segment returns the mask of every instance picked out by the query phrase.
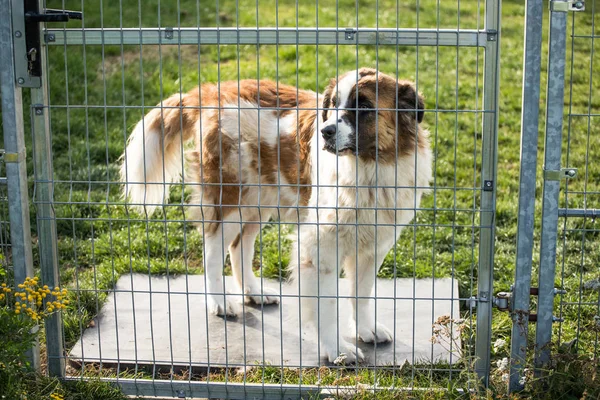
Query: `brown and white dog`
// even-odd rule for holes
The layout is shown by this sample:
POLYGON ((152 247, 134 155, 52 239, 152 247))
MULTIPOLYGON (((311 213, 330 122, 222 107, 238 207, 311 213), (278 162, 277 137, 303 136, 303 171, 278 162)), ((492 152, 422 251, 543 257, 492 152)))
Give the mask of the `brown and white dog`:
POLYGON ((279 302, 279 294, 263 287, 252 271, 254 244, 261 225, 274 218, 284 222, 300 222, 291 257, 302 296, 302 324, 316 321, 318 309, 320 344, 331 362, 343 353, 346 362, 356 362, 363 356, 356 345, 337 335, 338 330, 337 281, 342 268, 350 281, 352 312, 357 337, 366 342, 392 341, 391 332, 376 320, 372 294, 376 274, 386 255, 395 243, 402 228, 412 220, 431 179, 432 156, 427 131, 419 127, 423 117, 423 101, 411 82, 397 80, 373 69, 363 68, 332 79, 323 95, 268 81, 246 80, 203 85, 185 94, 173 95, 154 108, 135 126, 122 159, 121 176, 125 183, 124 192, 130 203, 150 213, 168 198, 169 184, 180 181, 184 163, 183 151, 186 143, 193 142, 194 150, 188 152, 185 182, 196 182, 189 207, 196 210, 203 236, 209 310, 216 315, 235 315, 237 306, 224 295, 222 270, 228 245, 234 278, 248 301, 266 304, 279 302))

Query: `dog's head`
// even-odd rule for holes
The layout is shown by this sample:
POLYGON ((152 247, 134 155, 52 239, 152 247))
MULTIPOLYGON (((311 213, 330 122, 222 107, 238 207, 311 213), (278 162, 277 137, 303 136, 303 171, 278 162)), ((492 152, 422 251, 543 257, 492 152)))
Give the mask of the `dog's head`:
POLYGON ((395 157, 413 151, 418 131, 418 124, 423 121, 424 105, 422 97, 411 82, 398 80, 370 68, 363 68, 356 71, 352 71, 340 76, 338 80, 332 79, 323 95, 323 108, 319 128, 325 143, 324 149, 337 155, 353 155, 366 159, 376 159, 380 157, 395 157))

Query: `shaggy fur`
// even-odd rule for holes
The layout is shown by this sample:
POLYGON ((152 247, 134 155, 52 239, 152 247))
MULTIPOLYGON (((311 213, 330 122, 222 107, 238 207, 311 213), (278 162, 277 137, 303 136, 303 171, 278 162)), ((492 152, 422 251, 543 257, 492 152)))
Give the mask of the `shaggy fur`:
POLYGON ((385 326, 375 321, 373 301, 365 298, 371 296, 377 271, 385 256, 395 243, 402 227, 412 220, 431 178, 432 155, 429 147, 428 132, 420 127, 423 116, 423 101, 411 82, 400 81, 372 69, 362 68, 331 80, 323 95, 268 81, 246 80, 201 86, 187 93, 171 96, 151 111, 135 126, 122 159, 121 172, 125 195, 133 206, 151 212, 168 198, 170 184, 179 181, 184 163, 184 148, 189 141, 194 147, 186 161, 186 182, 197 182, 190 204, 196 215, 203 233, 209 308, 214 314, 233 316, 238 312, 236 305, 224 296, 222 269, 228 245, 234 278, 248 301, 267 304, 278 302, 278 294, 262 286, 252 271, 254 243, 262 224, 273 218, 300 224, 291 259, 302 295, 302 323, 314 322, 320 312, 319 336, 323 350, 331 362, 344 352, 346 362, 356 362, 363 356, 354 344, 337 335, 336 281, 342 268, 350 282, 353 311, 349 315, 358 317, 356 336, 366 342, 392 341, 392 334, 385 326))

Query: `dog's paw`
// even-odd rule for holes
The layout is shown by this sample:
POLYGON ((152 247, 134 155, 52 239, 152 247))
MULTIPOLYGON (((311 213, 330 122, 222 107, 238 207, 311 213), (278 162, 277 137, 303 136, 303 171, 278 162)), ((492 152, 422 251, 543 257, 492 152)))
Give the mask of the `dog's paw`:
POLYGON ((247 288, 245 291, 245 303, 253 303, 258 305, 262 304, 266 305, 271 304, 279 304, 279 293, 274 289, 263 286, 262 295, 260 295, 261 291, 260 285, 256 288, 247 288))
POLYGON ((363 360, 364 356, 361 350, 354 344, 340 338, 339 345, 339 352, 337 345, 332 347, 331 349, 326 349, 327 355, 330 362, 336 365, 342 365, 355 364, 363 360))
POLYGON ((237 308, 230 299, 225 300, 223 295, 213 295, 208 297, 208 309, 209 313, 219 316, 228 317, 236 317, 238 313, 237 308))
POLYGON ((358 331, 358 335, 359 339, 366 343, 380 343, 391 342, 393 339, 393 333, 383 324, 378 323, 370 327, 360 326, 359 324, 358 331))

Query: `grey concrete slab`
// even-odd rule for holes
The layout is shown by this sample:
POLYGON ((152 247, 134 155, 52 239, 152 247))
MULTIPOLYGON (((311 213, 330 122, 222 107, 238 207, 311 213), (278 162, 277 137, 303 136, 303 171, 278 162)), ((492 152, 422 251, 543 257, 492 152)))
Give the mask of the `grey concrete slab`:
MULTIPOLYGON (((70 360, 77 361, 147 365, 206 366, 237 366, 267 363, 292 367, 327 365, 325 357, 320 354, 315 331, 307 327, 299 328, 297 287, 281 283, 282 305, 255 306, 245 305, 243 314, 232 320, 206 314, 204 287, 204 275, 165 277, 134 274, 121 277, 96 318, 94 326, 87 328, 70 352, 70 360)), ((458 283, 449 278, 439 279, 416 279, 377 280, 377 319, 393 330, 395 325, 395 338, 394 343, 376 346, 358 342, 366 357, 363 365, 401 365, 405 362, 452 362, 449 352, 439 345, 430 343, 432 322, 442 315, 459 316, 458 283)), ((227 276, 226 286, 230 296, 235 296, 241 305, 241 293, 234 293, 234 281, 227 276)), ((340 315, 350 316, 350 302, 346 299, 340 299, 340 315)), ((348 295, 348 282, 344 279, 340 279, 340 294, 348 295)), ((266 280, 265 285, 279 289, 280 282, 266 280)), ((342 322, 340 331, 349 333, 354 330, 342 322)))

